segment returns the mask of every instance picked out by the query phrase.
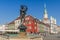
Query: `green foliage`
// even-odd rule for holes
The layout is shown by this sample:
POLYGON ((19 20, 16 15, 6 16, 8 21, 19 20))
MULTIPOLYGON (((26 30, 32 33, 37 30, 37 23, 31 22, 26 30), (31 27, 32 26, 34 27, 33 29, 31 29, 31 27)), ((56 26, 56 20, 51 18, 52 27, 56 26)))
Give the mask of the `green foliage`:
POLYGON ((42 24, 40 24, 40 25, 39 29, 40 27, 40 32, 44 32, 44 25, 42 24))
POLYGON ((41 29, 40 32, 44 32, 45 31, 41 29))

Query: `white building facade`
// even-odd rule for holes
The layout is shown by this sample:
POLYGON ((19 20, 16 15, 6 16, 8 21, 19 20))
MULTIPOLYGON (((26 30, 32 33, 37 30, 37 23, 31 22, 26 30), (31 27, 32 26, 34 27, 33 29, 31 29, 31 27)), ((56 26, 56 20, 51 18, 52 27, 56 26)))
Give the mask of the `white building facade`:
POLYGON ((57 28, 56 19, 51 16, 49 20, 48 15, 46 8, 46 4, 44 4, 44 14, 43 21, 42 22, 46 24, 49 24, 50 26, 50 33, 58 33, 57 29, 58 30, 57 28))

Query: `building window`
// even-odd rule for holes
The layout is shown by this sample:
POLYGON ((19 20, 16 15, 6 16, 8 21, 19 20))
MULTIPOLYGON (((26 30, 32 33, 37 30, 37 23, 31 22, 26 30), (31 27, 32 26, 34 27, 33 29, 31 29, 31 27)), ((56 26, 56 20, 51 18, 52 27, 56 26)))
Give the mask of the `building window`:
POLYGON ((30 25, 29 28, 30 29, 32 29, 30 25))
POLYGON ((49 28, 45 27, 45 30, 48 31, 48 29, 49 28))
POLYGON ((26 22, 26 24, 29 24, 29 22, 26 22))
POLYGON ((25 23, 24 24, 25 26, 25 23))
POLYGON ((29 20, 29 17, 28 17, 24 20, 29 20))
POLYGON ((35 23, 36 25, 36 22, 35 23))
POLYGON ((30 24, 31 24, 30 20, 29 23, 30 24))
POLYGON ((19 24, 19 19, 17 23, 19 24))
POLYGON ((35 28, 36 30, 36 25, 35 28))

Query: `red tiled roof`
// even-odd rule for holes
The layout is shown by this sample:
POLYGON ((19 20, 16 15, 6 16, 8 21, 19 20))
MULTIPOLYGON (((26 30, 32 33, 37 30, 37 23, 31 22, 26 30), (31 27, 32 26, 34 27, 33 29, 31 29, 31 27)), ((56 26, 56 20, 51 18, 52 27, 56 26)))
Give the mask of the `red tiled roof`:
POLYGON ((25 18, 28 17, 30 17, 34 19, 34 17, 30 15, 26 15, 28 16, 25 16, 25 18))
POLYGON ((10 24, 14 24, 14 21, 20 19, 22 17, 20 16, 18 17, 14 20, 11 22, 7 24, 9 25, 10 24))
MULTIPOLYGON (((25 19, 27 17, 30 17, 36 21, 34 22, 40 23, 41 25, 41 23, 47 26, 51 26, 47 24, 42 23, 44 22, 39 21, 39 19, 32 17, 34 16, 28 15, 26 16, 25 15, 25 19)), ((14 24, 14 21, 22 18, 21 17, 22 16, 17 17, 16 19, 9 23, 7 24, 14 24)))
POLYGON ((45 26, 50 27, 50 25, 48 24, 43 23, 43 22, 38 19, 36 19, 37 21, 36 20, 37 23, 47 25, 45 26))
POLYGON ((10 24, 14 24, 14 21, 13 21, 9 23, 8 22, 8 26, 10 24))
MULTIPOLYGON (((10 24, 14 24, 14 21, 22 18, 21 17, 20 15, 19 17, 18 17, 14 20, 11 22, 7 24, 9 25, 10 24)), ((30 15, 28 15, 24 17, 29 17, 34 18, 30 15)))
POLYGON ((18 16, 15 20, 21 19, 21 16, 18 16))

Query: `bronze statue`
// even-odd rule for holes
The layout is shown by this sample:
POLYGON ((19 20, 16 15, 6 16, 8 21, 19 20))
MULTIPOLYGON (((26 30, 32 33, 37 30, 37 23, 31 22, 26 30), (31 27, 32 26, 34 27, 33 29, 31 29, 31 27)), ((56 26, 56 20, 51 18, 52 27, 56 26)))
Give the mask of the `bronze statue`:
POLYGON ((27 8, 27 6, 23 5, 21 5, 20 13, 21 19, 21 23, 24 18, 26 14, 27 8))

